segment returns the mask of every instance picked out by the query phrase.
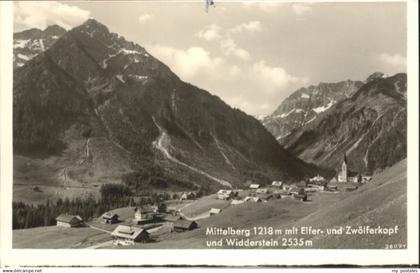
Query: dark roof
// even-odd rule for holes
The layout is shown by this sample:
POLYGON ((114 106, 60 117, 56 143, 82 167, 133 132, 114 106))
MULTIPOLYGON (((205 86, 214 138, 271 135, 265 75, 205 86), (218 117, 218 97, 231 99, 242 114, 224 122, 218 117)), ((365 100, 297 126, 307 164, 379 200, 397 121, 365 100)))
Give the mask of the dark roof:
POLYGON ((81 217, 77 215, 61 214, 55 219, 58 221, 67 223, 74 222, 81 222, 83 221, 81 217))
POLYGON ((102 218, 111 219, 115 217, 118 218, 118 215, 116 213, 112 212, 107 212, 103 214, 102 217, 102 218))
POLYGON ((181 219, 181 216, 177 215, 177 216, 170 215, 166 215, 164 218, 164 220, 172 222, 174 222, 181 219))
POLYGON ((136 239, 141 233, 145 233, 148 235, 149 233, 145 230, 141 228, 137 227, 127 226, 123 225, 119 225, 111 234, 113 236, 129 239, 136 239))
POLYGON ((191 227, 193 225, 197 225, 197 223, 195 221, 181 220, 182 219, 175 221, 174 226, 175 227, 187 229, 191 227))

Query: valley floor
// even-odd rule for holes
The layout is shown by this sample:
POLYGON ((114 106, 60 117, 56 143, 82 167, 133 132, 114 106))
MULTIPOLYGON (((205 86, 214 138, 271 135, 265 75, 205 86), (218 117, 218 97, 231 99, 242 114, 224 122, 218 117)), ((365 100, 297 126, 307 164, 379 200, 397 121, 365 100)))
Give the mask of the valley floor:
MULTIPOLYGON (((226 239, 236 239, 255 242, 276 241, 280 244, 267 247, 280 248, 348 249, 364 249, 405 248, 407 242, 406 161, 405 159, 392 167, 374 176, 372 181, 352 192, 342 191, 336 193, 330 192, 317 192, 310 195, 306 203, 290 198, 276 199, 261 203, 247 202, 237 205, 230 205, 230 201, 218 200, 215 195, 206 196, 194 201, 181 202, 171 205, 181 210, 181 215, 198 223, 199 228, 191 231, 183 232, 171 232, 172 228, 171 223, 167 222, 160 227, 154 227, 149 230, 154 241, 125 247, 112 245, 110 233, 118 224, 110 225, 103 224, 98 220, 88 223, 88 227, 69 229, 54 227, 45 227, 13 231, 13 248, 129 248, 156 249, 179 248, 187 249, 202 248, 248 248, 261 247, 261 245, 226 245, 226 239), (252 231, 249 236, 236 235, 232 236, 214 235, 205 234, 213 227, 239 229, 252 231), (220 208, 223 212, 211 216, 207 213, 210 208, 220 208), (303 234, 305 227, 323 232, 303 234), (353 234, 345 234, 350 227, 353 234), (271 227, 275 234, 268 234, 271 227), (328 231, 343 234, 327 234, 328 231), (216 245, 221 239, 224 245, 216 245), (209 247, 205 242, 215 243, 209 247), (393 234, 385 234, 385 228, 387 233, 392 230, 393 234), (287 229, 291 234, 285 234, 287 229), (254 228, 258 231, 255 235, 254 228)), ((115 211, 124 222, 128 222, 133 213, 133 208, 122 208, 115 211)))

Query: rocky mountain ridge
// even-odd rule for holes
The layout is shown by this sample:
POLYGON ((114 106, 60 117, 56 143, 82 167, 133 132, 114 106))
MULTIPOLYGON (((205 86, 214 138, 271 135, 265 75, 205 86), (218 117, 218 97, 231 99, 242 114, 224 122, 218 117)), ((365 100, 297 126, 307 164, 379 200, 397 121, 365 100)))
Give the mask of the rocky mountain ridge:
POLYGON ((333 105, 342 100, 350 97, 358 90, 363 83, 360 81, 348 80, 334 83, 321 83, 298 89, 282 102, 272 114, 261 119, 261 121, 266 128, 273 134, 280 143, 295 129, 296 129, 315 120, 320 115, 332 107, 333 105))
POLYGON ((388 167, 405 158, 407 151, 407 76, 403 73, 388 77, 382 73, 374 73, 352 96, 337 103, 330 109, 310 123, 295 129, 283 140, 284 147, 305 161, 314 163, 318 165, 334 169, 338 168, 342 162, 343 155, 347 154, 349 169, 362 173, 372 174, 388 167))
POLYGON ((35 57, 35 56, 51 47, 60 37, 66 33, 65 29, 57 25, 52 25, 43 30, 35 28, 14 33, 13 37, 14 41, 13 46, 13 68, 15 69, 24 65, 28 61, 35 57))
MULTIPOLYGON (((147 173, 147 177, 161 185, 170 181, 188 188, 214 188, 239 186, 250 180, 264 184, 274 179, 297 179, 317 173, 319 169, 296 158, 283 149, 269 132, 254 118, 225 104, 220 98, 182 81, 164 64, 152 56, 142 47, 126 40, 118 34, 112 33, 102 24, 92 18, 83 24, 67 32, 48 49, 15 70, 14 79, 13 121, 14 125, 14 153, 28 161, 36 159, 40 169, 44 170, 54 183, 88 187, 95 183, 120 182, 122 176, 132 173, 142 177, 147 173)), ((15 169, 16 174, 23 170, 15 169)))

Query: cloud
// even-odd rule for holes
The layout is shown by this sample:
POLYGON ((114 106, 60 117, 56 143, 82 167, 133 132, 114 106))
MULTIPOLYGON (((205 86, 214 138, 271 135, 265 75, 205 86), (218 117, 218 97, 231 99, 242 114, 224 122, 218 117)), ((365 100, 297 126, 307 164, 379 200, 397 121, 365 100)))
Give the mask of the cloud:
POLYGON ((238 33, 246 31, 251 32, 257 32, 262 30, 261 23, 260 21, 252 21, 238 25, 230 30, 230 31, 234 33, 238 33))
POLYGON ((256 8, 264 12, 268 13, 272 13, 277 12, 279 8, 288 7, 290 7, 295 14, 299 16, 303 15, 311 11, 312 9, 311 4, 313 3, 279 3, 281 2, 276 0, 274 1, 269 0, 267 1, 248 1, 242 2, 242 3, 245 8, 256 8))
POLYGON ((14 3, 14 17, 15 23, 19 24, 27 28, 39 28, 43 29, 52 24, 57 24, 67 29, 69 29, 82 23, 90 17, 90 12, 82 9, 78 7, 53 1, 23 1, 14 3))
POLYGON ((296 76, 290 73, 284 68, 280 66, 273 66, 268 64, 263 60, 252 62, 243 62, 239 65, 235 63, 235 59, 227 59, 213 54, 201 47, 196 46, 183 49, 170 46, 156 45, 146 46, 149 52, 169 66, 181 79, 196 85, 220 97, 230 105, 253 115, 264 114, 268 114, 276 108, 281 100, 289 95, 290 93, 308 82, 308 79, 296 76))
POLYGON ((251 58, 250 53, 247 51, 243 49, 238 47, 234 40, 230 38, 226 38, 228 39, 225 39, 220 42, 220 46, 223 52, 226 56, 230 56, 232 55, 237 57, 243 60, 250 60, 251 58))
POLYGON ((307 13, 312 10, 312 7, 309 6, 309 4, 297 3, 292 5, 292 8, 295 14, 299 16, 304 14, 307 13))
POLYGON ((257 32, 262 30, 261 22, 257 21, 251 21, 249 22, 240 24, 230 29, 223 31, 221 27, 215 24, 210 25, 206 26, 195 35, 200 38, 207 41, 218 41, 221 49, 225 56, 234 56, 239 58, 243 60, 250 60, 251 56, 248 51, 238 46, 235 41, 230 35, 234 33, 251 32, 257 32))
POLYGON ((244 1, 242 3, 245 8, 256 8, 262 11, 267 13, 271 13, 276 12, 278 8, 283 6, 285 4, 278 1, 244 1))
POLYGON ((221 28, 217 25, 216 24, 212 24, 205 27, 196 34, 196 36, 207 41, 216 40, 221 38, 222 36, 220 33, 221 28))
POLYGON ((241 74, 241 70, 237 65, 233 65, 229 68, 228 69, 229 75, 234 77, 239 75, 240 72, 241 74))
POLYGON ((174 47, 158 45, 154 45, 149 47, 148 46, 148 50, 159 59, 170 66, 174 71, 177 74, 182 78, 189 80, 191 79, 203 70, 211 71, 215 71, 222 65, 224 61, 220 58, 212 58, 209 52, 204 49, 200 47, 191 47, 185 50, 174 48, 174 47))
POLYGON ((284 68, 280 67, 274 67, 266 64, 262 59, 261 61, 254 63, 251 71, 254 77, 259 80, 260 83, 267 86, 267 88, 264 88, 265 92, 269 93, 276 92, 277 89, 282 88, 290 84, 302 84, 307 83, 308 79, 304 78, 296 77, 289 74, 284 68))
POLYGON ((383 53, 379 55, 379 59, 383 62, 389 65, 394 66, 398 68, 406 67, 406 57, 403 56, 399 54, 393 54, 383 53))
POLYGON ((139 22, 142 23, 148 21, 153 18, 153 14, 151 14, 145 13, 147 14, 143 14, 138 17, 139 22))

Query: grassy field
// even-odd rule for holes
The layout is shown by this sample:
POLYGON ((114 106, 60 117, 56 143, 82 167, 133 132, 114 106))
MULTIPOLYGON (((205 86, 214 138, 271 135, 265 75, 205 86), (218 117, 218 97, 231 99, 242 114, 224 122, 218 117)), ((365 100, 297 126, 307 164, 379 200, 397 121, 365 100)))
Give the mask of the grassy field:
POLYGON ((230 201, 217 199, 217 195, 213 194, 213 195, 206 196, 192 202, 181 209, 182 213, 189 217, 194 217, 201 214, 208 212, 211 208, 214 208, 223 209, 230 205, 230 201))
MULTIPOLYGON (((155 249, 178 248, 207 248, 206 241, 209 237, 205 234, 208 227, 214 227, 250 229, 257 227, 271 227, 284 230, 295 227, 309 226, 326 230, 326 228, 352 226, 352 227, 365 226, 375 227, 379 225, 383 227, 393 227, 398 224, 399 232, 391 236, 385 235, 327 235, 323 234, 313 235, 276 235, 271 237, 278 240, 296 237, 312 242, 311 248, 351 249, 364 248, 385 248, 387 244, 406 244, 406 162, 405 160, 375 176, 371 182, 352 192, 341 191, 337 193, 321 192, 310 194, 308 202, 297 201, 291 198, 275 199, 268 202, 255 203, 249 202, 234 206, 230 206, 228 201, 217 200, 214 195, 207 196, 191 202, 181 202, 176 204, 184 214, 192 216, 201 214, 212 207, 224 208, 220 214, 197 220, 199 228, 188 232, 178 233, 167 230, 161 232, 154 243, 138 244, 126 248, 150 248, 155 249)), ((25 247, 34 246, 42 248, 49 247, 79 247, 105 240, 106 236, 84 229, 72 229, 64 233, 55 227, 14 231, 14 245, 18 247, 25 247), (32 237, 33 230, 37 236, 32 237)), ((133 208, 125 208, 114 211, 121 216, 122 221, 129 221, 133 213, 133 208)), ((98 220, 91 223, 100 226, 111 231, 116 226, 100 224, 98 220)), ((265 236, 252 235, 248 238, 255 240, 269 238, 265 236)), ((211 239, 223 238, 215 236, 211 239)))
POLYGON ((24 230, 13 230, 13 248, 40 248, 45 249, 68 248, 82 248, 105 241, 109 240, 110 236, 103 232, 86 227, 80 228, 65 228, 53 226, 41 227, 24 230))

